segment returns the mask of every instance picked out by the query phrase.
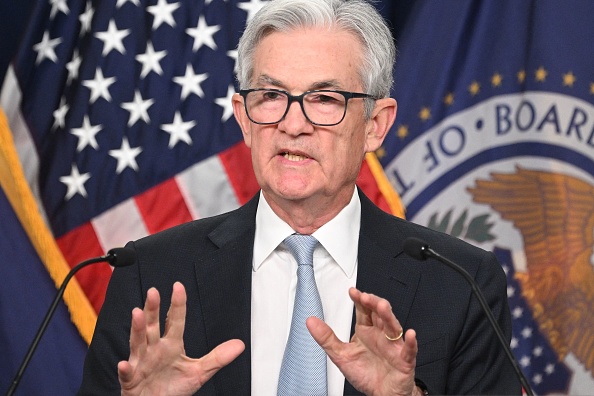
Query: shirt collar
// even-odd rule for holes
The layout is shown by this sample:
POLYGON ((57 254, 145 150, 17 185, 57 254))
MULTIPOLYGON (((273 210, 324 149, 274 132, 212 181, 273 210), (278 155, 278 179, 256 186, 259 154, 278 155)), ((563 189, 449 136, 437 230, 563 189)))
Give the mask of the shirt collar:
POLYGON ((266 259, 278 246, 284 239, 295 232, 292 228, 275 214, 267 202, 262 192, 260 190, 260 198, 258 204, 256 215, 256 225, 253 256, 253 270, 257 271, 266 259))
MULTIPOLYGON (((361 214, 361 203, 355 187, 351 201, 332 219, 312 234, 332 257, 349 278, 353 275, 356 267, 361 214)), ((256 228, 254 245, 253 270, 257 271, 266 259, 278 246, 284 239, 295 232, 294 230, 274 213, 261 192, 256 215, 256 228)))

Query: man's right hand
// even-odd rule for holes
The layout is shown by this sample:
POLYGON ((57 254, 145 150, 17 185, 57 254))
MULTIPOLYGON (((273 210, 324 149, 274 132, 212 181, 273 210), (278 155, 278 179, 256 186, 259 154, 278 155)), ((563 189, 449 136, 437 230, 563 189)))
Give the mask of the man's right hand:
POLYGON ((244 343, 238 339, 226 341, 198 360, 186 357, 183 340, 186 312, 186 296, 185 289, 181 283, 176 282, 173 287, 171 303, 168 313, 163 338, 160 334, 159 314, 160 298, 158 291, 153 288, 148 290, 144 309, 137 308, 133 309, 130 339, 130 355, 128 360, 119 362, 118 373, 122 395, 192 395, 219 370, 235 359, 245 348, 244 343))

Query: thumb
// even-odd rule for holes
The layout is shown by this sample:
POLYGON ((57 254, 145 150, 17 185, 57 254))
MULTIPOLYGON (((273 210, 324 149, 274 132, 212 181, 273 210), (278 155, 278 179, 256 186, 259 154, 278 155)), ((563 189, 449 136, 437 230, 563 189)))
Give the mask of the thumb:
POLYGON ((205 375, 205 380, 209 379, 219 370, 230 363, 244 351, 246 345, 240 340, 236 339, 232 339, 221 344, 216 347, 209 353, 200 359, 205 375))
POLYGON ((306 320, 306 325, 310 333, 316 342, 321 346, 331 359, 334 357, 343 344, 328 325, 323 321, 316 317, 312 316, 306 320))

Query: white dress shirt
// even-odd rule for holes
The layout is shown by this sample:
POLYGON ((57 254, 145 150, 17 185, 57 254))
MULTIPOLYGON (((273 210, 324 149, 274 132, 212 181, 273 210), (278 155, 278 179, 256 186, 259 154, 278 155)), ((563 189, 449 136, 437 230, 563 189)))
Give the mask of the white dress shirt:
MULTIPOLYGON (((264 396, 269 395, 276 395, 279 375, 284 352, 290 329, 297 282, 297 263, 291 253, 281 244, 284 238, 296 232, 272 211, 261 193, 257 211, 253 261, 251 309, 251 329, 252 395, 264 396)), ((359 197, 355 188, 351 201, 337 216, 312 234, 320 242, 314 252, 314 272, 323 307, 325 321, 334 331, 340 340, 347 342, 350 338, 353 304, 348 295, 348 288, 356 286, 358 241, 360 226, 361 209, 359 197)), ((328 396, 342 395, 344 391, 344 376, 328 357, 327 371, 328 375, 328 396)))

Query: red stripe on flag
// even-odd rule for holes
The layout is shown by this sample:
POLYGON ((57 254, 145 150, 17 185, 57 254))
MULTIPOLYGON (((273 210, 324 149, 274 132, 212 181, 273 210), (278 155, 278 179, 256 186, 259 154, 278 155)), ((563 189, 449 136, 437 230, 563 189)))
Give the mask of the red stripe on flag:
POLYGON ((380 190, 378 186, 377 181, 374 176, 366 160, 364 160, 359 174, 356 182, 366 196, 380 208, 388 213, 392 213, 391 209, 385 197, 380 190))
POLYGON ((258 192, 260 188, 258 184, 253 170, 250 150, 243 141, 218 154, 221 161, 240 204, 242 205, 248 201, 258 192))
MULTIPOLYGON (((90 258, 100 256, 104 254, 103 250, 96 235, 91 223, 86 223, 57 239, 57 243, 70 267, 73 267, 80 262, 90 258)), ((83 269, 77 273, 76 278, 96 312, 98 313, 103 303, 106 290, 112 271, 108 264, 98 264, 83 269)))
POLYGON ((135 197, 135 201, 149 233, 152 234, 179 224, 186 222, 191 221, 192 217, 188 209, 185 201, 174 178, 172 178, 158 185, 135 197))

